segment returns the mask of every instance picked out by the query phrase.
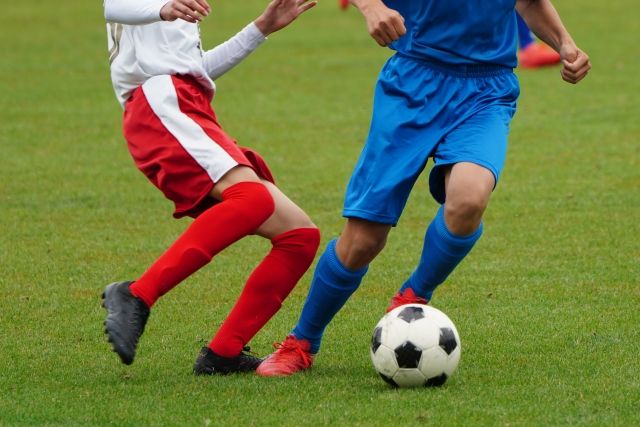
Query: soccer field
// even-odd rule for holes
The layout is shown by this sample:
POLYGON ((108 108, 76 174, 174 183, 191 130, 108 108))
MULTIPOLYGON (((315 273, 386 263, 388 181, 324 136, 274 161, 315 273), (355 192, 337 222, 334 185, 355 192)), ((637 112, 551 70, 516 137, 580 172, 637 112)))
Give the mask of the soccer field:
MULTIPOLYGON (((577 42, 592 58, 593 70, 577 87, 562 82, 558 68, 518 72, 523 90, 511 131, 508 161, 485 218, 485 237, 436 294, 433 305, 454 320, 463 343, 459 371, 441 388, 398 390, 389 388, 374 372, 368 353, 371 333, 392 295, 416 265, 425 229, 438 207, 429 195, 426 174, 417 184, 404 215, 358 291, 331 324, 313 370, 285 379, 265 379, 253 375, 195 378, 190 369, 201 346, 206 345, 235 300, 246 277, 270 246, 258 237, 243 239, 155 305, 133 366, 123 366, 104 339, 100 295, 106 283, 138 277, 190 222, 171 220, 172 205, 135 169, 121 134, 121 111, 111 87, 101 1, 71 0, 60 2, 31 1, 5 3, 0 19, 0 383, 0 426, 21 425, 285 425, 400 425, 640 426, 640 134, 638 1, 556 0, 556 5, 577 42)), ((254 147, 265 156, 285 192, 309 213, 322 232, 321 250, 342 228, 341 208, 345 186, 368 129, 373 85, 379 68, 391 52, 373 43, 356 9, 341 13, 334 0, 323 0, 316 9, 270 40, 242 64, 219 80, 214 105, 223 127, 242 144, 254 147)), ((226 39, 260 13, 267 0, 219 1, 201 28, 206 49, 226 39)), ((252 340, 252 350, 266 356, 295 324, 312 276, 308 271, 276 317, 252 340)))

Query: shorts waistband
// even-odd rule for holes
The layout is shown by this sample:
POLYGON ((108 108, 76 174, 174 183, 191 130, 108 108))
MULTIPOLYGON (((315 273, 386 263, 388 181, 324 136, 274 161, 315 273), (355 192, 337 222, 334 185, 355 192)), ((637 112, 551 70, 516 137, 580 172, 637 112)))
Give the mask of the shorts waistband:
POLYGON ((477 77, 488 77, 514 73, 514 69, 506 66, 491 64, 453 64, 440 62, 432 59, 417 57, 409 55, 404 53, 396 52, 396 56, 416 62, 434 70, 447 74, 459 77, 468 77, 472 78, 477 77))

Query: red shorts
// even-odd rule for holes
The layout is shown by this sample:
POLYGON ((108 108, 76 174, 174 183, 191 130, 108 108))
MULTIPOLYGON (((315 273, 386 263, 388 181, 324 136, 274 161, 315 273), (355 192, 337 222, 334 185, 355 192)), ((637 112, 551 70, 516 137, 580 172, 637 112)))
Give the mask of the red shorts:
POLYGON ((154 76, 135 90, 125 106, 123 131, 130 152, 137 166, 158 189, 175 204, 174 217, 190 216, 195 217, 217 202, 209 195, 216 182, 235 166, 242 165, 253 168, 261 178, 274 182, 273 177, 266 163, 257 152, 240 146, 221 129, 211 105, 211 96, 191 76, 154 76))

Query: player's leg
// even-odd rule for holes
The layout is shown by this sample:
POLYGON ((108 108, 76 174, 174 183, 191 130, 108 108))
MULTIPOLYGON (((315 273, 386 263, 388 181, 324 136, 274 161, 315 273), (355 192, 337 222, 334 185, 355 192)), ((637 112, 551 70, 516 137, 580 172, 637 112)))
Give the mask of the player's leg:
POLYGON ((464 236, 471 235, 479 229, 484 211, 485 211, 496 183, 493 173, 485 167, 469 162, 460 162, 445 170, 445 184, 446 200, 444 206, 444 224, 451 233, 458 236, 464 236))
POLYGON ((147 311, 144 322, 148 316, 148 311, 159 298, 210 261, 216 254, 243 237, 254 232, 273 213, 274 203, 269 192, 250 168, 238 167, 230 171, 216 186, 220 185, 224 190, 212 191, 221 201, 198 216, 175 242, 152 264, 143 275, 130 285, 112 285, 118 288, 118 294, 107 288, 104 302, 118 312, 130 306, 131 316, 112 315, 107 321, 107 331, 115 350, 126 364, 132 363, 138 338, 142 334, 144 327, 143 316, 137 314, 142 310, 139 300, 143 301, 147 311), (119 294, 119 300, 113 299, 119 294))
POLYGON ((250 167, 237 166, 226 174, 215 186, 210 195, 219 202, 200 214, 167 250, 131 287, 131 292, 143 300, 149 308, 163 295, 203 266, 210 262, 213 256, 246 235, 253 234, 262 223, 274 212, 274 202, 268 190, 250 167))
POLYGON ((194 97, 192 92, 203 90, 190 79, 166 76, 158 76, 148 81, 133 94, 125 113, 125 134, 132 156, 144 174, 176 204, 176 216, 191 214, 197 218, 166 252, 134 283, 125 282, 109 285, 104 296, 107 310, 106 331, 114 349, 126 365, 133 362, 138 340, 143 331, 149 309, 158 298, 210 261, 213 256, 240 238, 253 233, 270 217, 274 210, 274 201, 269 191, 260 180, 239 148, 220 128, 205 96, 194 97))
POLYGON ((325 328, 359 286, 367 270, 368 266, 384 247, 391 225, 378 223, 356 218, 349 218, 340 237, 330 242, 317 265, 310 290, 299 320, 292 333, 297 337, 308 340, 311 344, 311 352, 316 353, 319 349, 321 339, 325 328))
POLYGON ((422 253, 418 266, 391 301, 387 312, 398 306, 413 302, 424 303, 431 299, 433 290, 442 283, 469 252, 481 236, 483 231, 481 219, 495 184, 495 178, 491 171, 474 163, 462 162, 446 168, 445 179, 446 202, 440 208, 429 226, 425 235, 422 253))
MULTIPOLYGON (((271 182, 264 181, 264 185, 268 188, 275 202, 275 210, 272 216, 257 229, 256 234, 269 239, 273 246, 269 253, 251 274, 238 300, 209 345, 203 352, 210 353, 226 358, 236 357, 251 339, 281 307, 282 303, 311 264, 318 248, 320 237, 319 231, 305 212, 293 202, 271 182)), ((211 364, 206 365, 204 360, 199 358, 194 368, 195 373, 212 373, 211 364)))
POLYGON ((422 111, 422 103, 428 96, 424 93, 415 93, 413 84, 408 85, 408 94, 394 86, 397 81, 407 82, 411 80, 422 82, 417 87, 428 92, 438 85, 425 85, 425 79, 412 75, 421 66, 395 56, 385 65, 376 89, 371 129, 365 146, 348 185, 343 212, 348 219, 343 232, 338 239, 330 242, 318 261, 307 298, 298 321, 291 334, 280 346, 258 369, 257 374, 268 376, 289 375, 309 367, 318 351, 325 328, 359 286, 368 268, 369 264, 383 248, 390 229, 398 220, 417 177, 423 169, 432 146, 429 141, 437 141, 439 137, 427 138, 413 121, 422 111), (385 81, 390 76, 392 82, 385 81))
POLYGON ((318 351, 325 328, 359 286, 371 262, 383 248, 391 225, 377 223, 355 218, 349 218, 339 239, 331 241, 318 261, 309 291, 298 322, 290 335, 277 347, 277 351, 266 359, 257 369, 258 374, 264 376, 278 376, 289 375, 312 366, 314 356, 318 351))
MULTIPOLYGON (((480 237, 483 230, 481 219, 504 164, 507 148, 507 139, 510 122, 514 113, 519 90, 517 79, 511 72, 483 78, 487 88, 482 99, 470 98, 470 103, 462 106, 469 111, 479 111, 467 118, 448 134, 435 151, 436 166, 430 172, 430 187, 432 195, 442 205, 426 231, 421 257, 418 266, 391 302, 389 309, 405 303, 405 294, 430 301, 434 289, 443 282, 469 252, 480 237), (474 102, 478 102, 485 107, 479 110, 474 102)), ((462 91, 468 83, 474 91, 474 79, 462 80, 462 91)))

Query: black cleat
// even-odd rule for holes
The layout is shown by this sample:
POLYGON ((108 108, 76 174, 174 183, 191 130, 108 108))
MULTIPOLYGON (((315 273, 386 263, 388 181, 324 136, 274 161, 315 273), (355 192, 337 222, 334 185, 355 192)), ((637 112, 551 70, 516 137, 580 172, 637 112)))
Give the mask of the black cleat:
POLYGON ((131 294, 129 287, 132 282, 127 281, 113 283, 107 286, 102 296, 103 300, 102 306, 108 311, 105 323, 105 332, 108 336, 108 340, 112 345, 113 349, 119 356, 122 362, 127 365, 132 364, 135 356, 136 348, 138 341, 144 330, 150 311, 144 302, 131 294))
MULTIPOLYGON (((255 371, 262 361, 262 359, 243 352, 237 357, 228 358, 220 356, 207 347, 203 347, 198 356, 194 365, 193 371, 195 375, 225 375, 238 372, 250 372, 255 371)), ((242 350, 249 351, 248 346, 242 350)))

